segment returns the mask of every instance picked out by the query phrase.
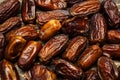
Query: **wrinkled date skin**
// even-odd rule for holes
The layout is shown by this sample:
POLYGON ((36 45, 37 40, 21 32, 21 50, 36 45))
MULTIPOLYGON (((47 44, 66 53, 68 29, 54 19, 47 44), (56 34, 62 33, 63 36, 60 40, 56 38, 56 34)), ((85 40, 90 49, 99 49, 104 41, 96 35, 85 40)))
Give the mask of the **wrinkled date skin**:
POLYGON ((62 31, 63 33, 73 35, 73 36, 81 34, 86 34, 89 30, 90 25, 89 27, 89 21, 87 17, 82 18, 78 18, 74 17, 70 19, 68 19, 63 21, 62 26, 62 31))
POLYGON ((67 3, 69 3, 67 4, 71 6, 75 4, 86 0, 66 0, 67 3))
POLYGON ((22 0, 22 4, 21 8, 22 8, 21 14, 23 22, 26 23, 34 23, 36 15, 35 11, 36 13, 35 1, 33 0, 22 0))
POLYGON ((24 47, 26 43, 26 40, 23 38, 19 36, 13 36, 15 37, 11 37, 13 38, 11 39, 6 47, 5 52, 5 58, 9 60, 14 61, 20 54, 24 47))
POLYGON ((86 46, 87 44, 87 38, 82 36, 79 36, 75 37, 70 41, 68 46, 63 54, 63 58, 64 58, 70 61, 75 61, 78 57, 79 55, 83 50, 86 46))
POLYGON ((120 24, 120 16, 117 5, 115 3, 113 0, 105 0, 102 2, 102 6, 101 6, 106 18, 106 20, 107 20, 109 25, 113 28, 116 28, 114 27, 118 24, 120 24))
POLYGON ((98 13, 96 14, 94 14, 91 19, 91 23, 90 32, 90 38, 89 38, 91 43, 104 43, 106 35, 107 30, 106 32, 107 27, 104 17, 103 18, 102 14, 98 13))
POLYGON ((33 40, 39 37, 39 36, 35 28, 35 25, 28 25, 24 26, 15 30, 13 30, 8 33, 7 32, 6 39, 8 42, 12 37, 16 36, 20 36, 29 41, 29 40, 33 40))
POLYGON ((96 70, 89 70, 84 74, 86 75, 84 80, 100 80, 99 76, 96 70))
POLYGON ((31 66, 35 60, 36 57, 38 53, 42 46, 43 45, 39 42, 33 41, 29 41, 28 43, 23 50, 20 56, 18 61, 18 65, 21 69, 26 70, 28 70, 31 66))
POLYGON ((45 24, 43 24, 45 25, 41 27, 39 31, 39 36, 41 40, 45 40, 45 41, 51 38, 57 31, 61 29, 62 25, 61 27, 61 24, 59 20, 51 20, 45 24))
POLYGON ((67 2, 66 4, 65 0, 36 0, 37 5, 42 8, 47 10, 51 10, 62 9, 67 7, 67 2))
POLYGON ((36 22, 37 24, 42 25, 47 22, 54 19, 62 21, 60 20, 64 20, 68 18, 69 16, 69 12, 66 10, 54 10, 52 11, 40 12, 35 15, 37 16, 36 19, 37 17, 36 22))
POLYGON ((50 39, 43 47, 40 51, 38 55, 40 60, 40 61, 44 62, 48 62, 52 57, 60 53, 65 47, 69 39, 67 35, 62 34, 58 34, 60 35, 57 35, 50 39))
POLYGON ((103 53, 106 54, 111 55, 109 56, 115 59, 119 59, 120 57, 120 44, 105 44, 102 48, 103 53))
POLYGON ((3 59, 0 63, 0 73, 2 76, 1 75, 1 80, 20 80, 19 75, 14 65, 10 62, 4 59, 4 61, 3 59))
POLYGON ((4 23, 0 25, 0 31, 1 33, 5 33, 12 29, 12 28, 21 26, 21 22, 20 17, 12 17, 10 18, 4 22, 4 23))
POLYGON ((56 75, 50 70, 44 66, 38 63, 35 63, 32 69, 30 70, 32 75, 32 80, 57 80, 56 75))
POLYGON ((70 14, 73 16, 85 16, 98 12, 100 8, 100 1, 98 0, 87 0, 89 1, 85 1, 74 4, 70 9, 70 14))
POLYGON ((55 70, 57 73, 70 80, 75 80, 73 79, 78 80, 82 80, 83 75, 84 73, 81 68, 80 68, 69 62, 62 59, 55 59, 53 62, 53 63, 55 66, 55 70))
POLYGON ((97 63, 98 73, 100 77, 101 80, 117 80, 118 76, 118 72, 117 67, 111 59, 107 57, 103 56, 99 58, 97 63))
POLYGON ((111 30, 107 32, 108 41, 111 43, 120 43, 120 31, 118 30, 111 30))
POLYGON ((3 34, 1 32, 0 34, 0 61, 3 57, 3 51, 5 42, 5 38, 3 34))
POLYGON ((100 47, 97 45, 92 45, 87 48, 85 50, 80 56, 78 60, 78 64, 81 68, 85 70, 89 69, 92 65, 92 63, 93 65, 102 54, 100 47))
POLYGON ((19 0, 5 0, 1 3, 0 4, 0 23, 2 23, 9 18, 17 13, 20 7, 20 3, 19 0))

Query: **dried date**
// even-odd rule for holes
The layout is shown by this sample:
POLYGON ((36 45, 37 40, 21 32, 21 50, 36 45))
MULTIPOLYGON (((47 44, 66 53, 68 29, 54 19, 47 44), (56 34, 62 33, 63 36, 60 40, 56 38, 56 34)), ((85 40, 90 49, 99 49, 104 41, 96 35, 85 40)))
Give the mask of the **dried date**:
POLYGON ((50 39, 43 47, 40 51, 38 55, 40 60, 40 61, 44 62, 48 62, 52 57, 60 53, 65 47, 68 41, 68 36, 63 34, 58 34, 60 35, 57 35, 50 39))
POLYGON ((34 23, 36 15, 35 11, 36 13, 36 9, 35 2, 34 0, 22 0, 22 4, 21 9, 22 9, 21 13, 22 19, 24 23, 34 23))
POLYGON ((97 63, 98 73, 100 77, 101 80, 117 80, 118 76, 118 72, 117 67, 111 59, 107 57, 103 56, 99 58, 97 63))
POLYGON ((0 25, 0 31, 1 33, 5 33, 9 31, 10 30, 15 27, 19 27, 21 24, 21 22, 20 17, 12 17, 10 18, 4 22, 4 23, 0 25))
POLYGON ((78 57, 79 55, 83 50, 86 46, 87 44, 87 38, 82 36, 78 36, 74 37, 69 43, 68 46, 63 54, 63 58, 64 58, 70 61, 75 61, 78 57))
POLYGON ((0 61, 3 57, 3 51, 5 42, 5 38, 3 34, 1 32, 0 34, 0 61))
POLYGON ((73 16, 81 16, 79 17, 83 16, 87 16, 87 15, 95 13, 99 11, 100 7, 100 1, 98 0, 89 0, 81 2, 80 2, 73 5, 70 9, 70 14, 73 16))

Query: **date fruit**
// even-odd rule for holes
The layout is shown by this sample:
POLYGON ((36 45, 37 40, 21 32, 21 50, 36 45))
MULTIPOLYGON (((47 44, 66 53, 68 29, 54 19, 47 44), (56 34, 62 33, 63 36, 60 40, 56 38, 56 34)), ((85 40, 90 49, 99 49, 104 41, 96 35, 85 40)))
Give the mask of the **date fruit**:
POLYGON ((30 70, 32 75, 32 80, 57 80, 56 75, 50 70, 46 67, 38 63, 35 63, 32 69, 30 70))
POLYGON ((4 22, 4 23, 0 25, 0 31, 1 33, 5 33, 12 29, 12 28, 21 26, 21 22, 20 17, 12 17, 10 18, 4 22))
POLYGON ((115 59, 119 59, 120 57, 120 44, 105 44, 102 48, 103 54, 106 54, 111 55, 109 56, 115 59))
POLYGON ((15 30, 13 30, 8 33, 7 32, 6 39, 8 42, 12 37, 16 36, 20 36, 29 41, 32 40, 33 40, 39 37, 39 36, 36 29, 35 30, 35 25, 28 25, 24 26, 15 30))
POLYGON ((54 10, 52 11, 40 12, 35 15, 37 16, 36 19, 37 17, 36 22, 37 24, 42 25, 47 22, 54 19, 62 21, 60 20, 64 20, 68 18, 69 16, 69 12, 66 10, 54 10))
POLYGON ((36 0, 37 5, 43 9, 50 10, 63 9, 67 7, 67 2, 66 4, 65 0, 36 0))
POLYGON ((111 43, 120 43, 120 31, 118 30, 109 30, 107 33, 108 41, 111 43))
POLYGON ((120 25, 120 14, 118 10, 118 8, 114 1, 115 0, 103 0, 102 5, 103 6, 101 6, 104 13, 105 18, 106 16, 106 21, 108 21, 108 23, 112 28, 116 28, 114 27, 117 26, 119 23, 120 25))
POLYGON ((44 62, 48 62, 53 56, 55 56, 61 52, 65 47, 69 39, 67 35, 62 34, 58 34, 60 35, 57 35, 50 39, 43 47, 40 51, 38 55, 40 60, 40 61, 44 62))
POLYGON ((22 19, 24 23, 34 23, 36 15, 36 10, 35 1, 33 0, 22 0, 22 4, 21 9, 22 9, 21 13, 22 19))
POLYGON ((86 0, 66 0, 67 3, 69 3, 67 4, 71 6, 75 4, 86 0))
POLYGON ((80 56, 77 63, 78 63, 78 64, 82 69, 86 70, 90 68, 98 59, 102 54, 102 52, 99 46, 97 45, 92 45, 87 48, 85 50, 80 56))
POLYGON ((119 80, 120 78, 120 66, 117 68, 118 72, 118 76, 117 80, 119 80))
POLYGON ((85 16, 98 12, 100 8, 100 1, 98 0, 89 0, 81 2, 80 2, 73 5, 70 9, 70 14, 73 16, 81 16, 79 17, 84 16, 85 16))
POLYGON ((23 38, 19 36, 13 36, 15 37, 11 37, 13 38, 11 39, 6 47, 5 52, 5 58, 9 60, 14 61, 19 55, 20 57, 20 54, 24 47, 26 43, 26 40, 23 38))
POLYGON ((107 33, 106 29, 107 31, 107 27, 104 17, 103 18, 102 14, 98 13, 96 14, 94 14, 91 19, 91 23, 90 32, 90 38, 89 38, 91 43, 104 43, 106 36, 106 31, 107 33))
POLYGON ((62 59, 57 59, 53 60, 53 63, 51 63, 55 65, 55 70, 57 73, 70 80, 75 80, 73 79, 78 80, 82 80, 84 73, 80 67, 78 67, 71 63, 62 59))
POLYGON ((42 46, 43 45, 39 42, 33 41, 29 41, 25 47, 24 48, 18 60, 18 66, 23 70, 28 70, 32 65, 35 60, 36 57, 38 53, 42 46))
POLYGON ((10 62, 4 59, 4 61, 3 59, 0 63, 0 68, 1 80, 20 80, 19 75, 14 65, 10 62))
POLYGON ((17 13, 20 7, 20 3, 19 0, 4 0, 4 1, 0 3, 0 23, 2 23, 9 18, 17 13))
POLYGON ((87 38, 82 36, 78 36, 74 37, 69 43, 68 46, 63 54, 63 58, 64 58, 70 61, 75 61, 83 50, 86 46, 87 44, 87 38))
POLYGON ((1 32, 0 34, 0 61, 3 57, 3 51, 5 43, 5 38, 3 34, 1 32))
POLYGON ((51 38, 59 29, 60 31, 61 26, 62 28, 60 21, 58 20, 51 20, 45 24, 43 24, 45 25, 41 27, 39 31, 39 36, 41 40, 47 40, 51 38))
POLYGON ((111 59, 107 57, 103 56, 99 58, 97 63, 98 73, 100 77, 101 80, 117 80, 118 76, 118 72, 117 67, 111 59))

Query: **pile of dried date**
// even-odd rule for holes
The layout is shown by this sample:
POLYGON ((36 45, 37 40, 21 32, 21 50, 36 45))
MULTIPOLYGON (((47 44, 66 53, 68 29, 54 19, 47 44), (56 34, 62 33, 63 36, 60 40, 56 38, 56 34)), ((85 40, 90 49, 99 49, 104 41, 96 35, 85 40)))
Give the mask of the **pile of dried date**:
POLYGON ((120 80, 120 66, 115 64, 115 60, 120 61, 120 14, 114 0, 104 0, 101 2, 98 0, 21 0, 21 2, 18 0, 5 0, 0 3, 0 80, 120 80))

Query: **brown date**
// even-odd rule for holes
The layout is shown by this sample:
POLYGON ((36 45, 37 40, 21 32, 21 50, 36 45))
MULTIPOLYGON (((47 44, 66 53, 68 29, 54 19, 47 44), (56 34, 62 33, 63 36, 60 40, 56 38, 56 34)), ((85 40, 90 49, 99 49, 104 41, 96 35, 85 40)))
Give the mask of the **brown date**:
POLYGON ((109 30, 107 33, 108 41, 111 43, 120 43, 120 31, 118 30, 109 30))
POLYGON ((36 15, 35 11, 36 13, 35 1, 33 0, 22 0, 22 3, 21 10, 22 8, 21 13, 22 19, 24 23, 34 23, 36 15))
POLYGON ((4 59, 4 61, 3 59, 0 63, 0 68, 1 80, 20 80, 19 75, 14 65, 10 62, 4 59))
POLYGON ((25 80, 32 80, 32 75, 30 70, 29 70, 25 72, 24 75, 25 80))
POLYGON ((107 57, 103 56, 99 58, 97 63, 98 73, 100 77, 101 80, 117 80, 118 76, 118 72, 117 67, 111 59, 107 57))
POLYGON ((32 75, 32 80, 57 80, 56 75, 50 70, 46 67, 38 63, 36 63, 32 66, 34 67, 30 70, 32 75))
POLYGON ((24 47, 26 43, 26 40, 23 38, 19 36, 13 36, 15 37, 11 37, 13 38, 11 39, 6 47, 5 52, 5 58, 12 61, 15 60, 19 55, 20 57, 20 54, 24 47))
POLYGON ((33 41, 29 41, 25 47, 24 48, 18 60, 18 66, 23 70, 28 70, 32 65, 35 60, 36 57, 38 53, 42 46, 43 45, 39 42, 33 41))
POLYGON ((6 39, 8 42, 12 37, 16 36, 20 36, 29 41, 29 40, 33 40, 37 38, 38 37, 39 37, 37 32, 35 28, 35 25, 28 25, 24 26, 15 30, 13 30, 8 33, 7 32, 6 39))
POLYGON ((54 19, 59 20, 64 20, 68 18, 69 14, 70 13, 66 10, 54 10, 52 11, 40 12, 35 15, 37 16, 36 19, 37 17, 36 22, 37 24, 42 25, 47 22, 54 19))
POLYGON ((117 68, 118 72, 118 76, 117 80, 119 80, 120 78, 120 66, 117 68))
POLYGON ((104 43, 106 36, 106 31, 107 33, 106 29, 107 31, 107 27, 104 17, 103 18, 102 14, 98 13, 96 14, 94 14, 91 19, 91 23, 90 32, 90 38, 89 39, 91 43, 104 43))
POLYGON ((111 55, 109 56, 115 59, 119 59, 120 57, 120 44, 105 44, 102 48, 103 54, 106 54, 111 55))
POLYGON ((5 38, 3 34, 1 32, 0 34, 0 61, 3 57, 3 51, 5 42, 5 38))
POLYGON ((99 76, 96 70, 89 70, 84 74, 86 75, 84 80, 100 80, 99 76))
POLYGON ((38 55, 40 60, 40 61, 44 62, 48 62, 52 57, 60 53, 65 47, 69 39, 67 35, 62 34, 58 34, 60 35, 57 35, 50 39, 43 47, 40 51, 38 55))
POLYGON ((119 23, 120 25, 120 16, 117 5, 115 4, 114 0, 103 0, 102 5, 103 6, 101 6, 104 13, 105 18, 106 16, 106 21, 108 21, 108 23, 112 28, 116 28, 114 27, 117 26, 119 23))
POLYGON ((36 0, 37 5, 42 8, 47 10, 51 10, 62 9, 67 7, 67 2, 66 4, 65 0, 36 0))
POLYGON ((102 52, 99 46, 97 45, 92 45, 87 48, 85 50, 80 56, 77 63, 78 63, 78 64, 82 69, 86 70, 90 68, 97 60, 102 54, 102 52))
POLYGON ((73 16, 87 16, 87 15, 95 13, 99 11, 100 7, 100 1, 98 0, 91 0, 93 1, 89 0, 87 1, 85 1, 74 4, 70 9, 70 14, 73 16))
POLYGON ((62 32, 66 34, 72 35, 76 36, 74 35, 85 34, 89 31, 89 29, 90 25, 89 27, 89 21, 87 17, 79 18, 74 17, 63 21, 62 26, 62 32))
POLYGON ((21 25, 21 21, 19 17, 12 17, 10 18, 4 22, 4 23, 0 25, 0 31, 1 33, 5 33, 9 31, 10 30, 15 27, 19 27, 21 25))
POLYGON ((49 21, 40 28, 39 32, 39 36, 41 40, 47 40, 51 38, 59 29, 60 31, 61 26, 62 28, 60 21, 58 20, 51 20, 49 21))
POLYGON ((78 36, 74 37, 69 43, 68 46, 63 54, 63 58, 64 58, 70 61, 75 61, 78 57, 79 55, 83 50, 86 46, 87 44, 87 38, 82 36, 78 36))
POLYGON ((75 4, 86 0, 66 0, 67 3, 69 3, 67 4, 71 6, 75 4))
POLYGON ((78 80, 82 80, 82 79, 84 75, 84 73, 80 67, 78 67, 71 63, 62 59, 57 59, 53 60, 53 62, 54 66, 55 64, 55 69, 56 73, 60 74, 61 75, 65 78, 69 79, 70 80, 75 80, 73 79, 78 80))
POLYGON ((9 18, 17 13, 20 7, 20 3, 19 0, 4 0, 4 1, 0 3, 0 23, 2 23, 9 18))

